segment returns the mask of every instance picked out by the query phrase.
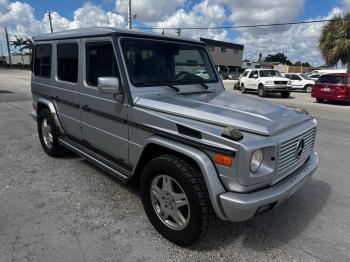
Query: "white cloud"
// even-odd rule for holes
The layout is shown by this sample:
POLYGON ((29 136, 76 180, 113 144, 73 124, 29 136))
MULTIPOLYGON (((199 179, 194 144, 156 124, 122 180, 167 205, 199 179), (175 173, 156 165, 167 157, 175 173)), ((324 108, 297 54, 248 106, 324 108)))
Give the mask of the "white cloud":
MULTIPOLYGON (((179 7, 183 7, 185 3, 185 0, 134 0, 130 3, 132 3, 132 15, 137 15, 137 19, 144 22, 155 22, 163 19, 168 16, 173 14, 179 7)), ((116 11, 124 15, 127 15, 128 5, 128 0, 116 0, 116 11)))
POLYGON ((346 11, 350 11, 350 0, 343 0, 343 5, 346 11))
MULTIPOLYGON (((246 25, 265 24, 286 22, 290 22, 294 21, 303 9, 304 4, 304 0, 283 1, 279 0, 236 0, 232 1, 231 10, 231 14, 229 18, 235 25, 246 25)), ((264 34, 268 32, 279 32, 288 30, 289 26, 275 26, 277 27, 254 28, 249 28, 239 29, 239 31, 252 33, 257 34, 264 34)))
MULTIPOLYGON (((158 28, 164 28, 203 27, 212 27, 221 26, 225 20, 226 16, 224 7, 221 5, 209 0, 204 0, 199 3, 193 6, 191 10, 186 12, 184 9, 179 9, 172 15, 167 17, 163 20, 155 23, 151 23, 150 25, 158 28)), ((218 29, 219 30, 214 29, 210 30, 183 30, 181 33, 182 36, 186 36, 198 39, 200 37, 206 37, 215 39, 219 40, 223 40, 227 38, 228 33, 226 30, 218 29)), ((165 33, 168 34, 175 34, 174 30, 166 30, 165 33)), ((158 32, 160 32, 163 30, 159 29, 158 32)))
MULTIPOLYGON (((245 57, 246 57, 252 60, 257 60, 260 52, 265 56, 269 54, 273 54, 279 52, 285 53, 288 58, 294 62, 298 61, 309 62, 316 66, 323 63, 318 47, 319 38, 324 24, 322 23, 314 23, 310 24, 304 24, 294 25, 284 32, 274 32, 261 35, 261 34, 256 35, 249 32, 245 32, 235 40, 245 44, 245 57)), ((327 16, 314 18, 318 20, 328 19, 342 12, 342 10, 338 8, 334 8, 327 16)))

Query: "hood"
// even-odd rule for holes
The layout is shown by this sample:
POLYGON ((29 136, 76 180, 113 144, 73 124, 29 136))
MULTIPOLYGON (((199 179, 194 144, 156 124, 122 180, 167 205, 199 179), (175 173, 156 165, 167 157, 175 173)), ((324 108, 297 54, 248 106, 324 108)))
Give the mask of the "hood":
POLYGON ((206 122, 226 127, 233 127, 242 131, 246 131, 264 135, 272 135, 278 133, 302 122, 309 120, 310 116, 300 111, 283 106, 274 104, 257 98, 235 94, 231 91, 224 91, 217 93, 207 93, 187 95, 179 93, 175 94, 154 95, 140 98, 135 102, 135 106, 140 107, 197 120, 206 122))

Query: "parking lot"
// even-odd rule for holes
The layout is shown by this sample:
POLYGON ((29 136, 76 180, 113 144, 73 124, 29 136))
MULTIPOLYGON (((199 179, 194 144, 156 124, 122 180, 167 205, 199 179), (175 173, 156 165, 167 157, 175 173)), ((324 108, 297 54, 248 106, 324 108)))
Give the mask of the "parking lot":
MULTIPOLYGON (((282 99, 277 95, 266 99, 289 106, 304 107, 317 119, 319 124, 316 147, 320 157, 319 169, 311 179, 297 192, 276 210, 258 216, 247 222, 237 223, 217 221, 203 242, 189 248, 180 248, 168 242, 155 231, 147 219, 136 186, 125 186, 109 175, 78 156, 72 154, 60 159, 51 158, 44 153, 37 137, 36 124, 30 117, 31 105, 30 82, 30 71, 9 71, 0 69, 0 261, 129 261, 350 261, 350 165, 349 161, 350 149, 350 107, 334 103, 318 104, 305 93, 293 93, 289 99, 282 99)), ((232 89, 232 83, 225 82, 227 89, 232 89)), ((246 94, 252 96, 257 94, 246 94)))

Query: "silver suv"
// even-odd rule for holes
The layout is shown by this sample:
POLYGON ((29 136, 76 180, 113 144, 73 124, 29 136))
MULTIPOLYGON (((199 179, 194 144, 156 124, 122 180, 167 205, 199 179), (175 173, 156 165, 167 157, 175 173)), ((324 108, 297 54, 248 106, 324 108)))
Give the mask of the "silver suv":
POLYGON ((68 149, 82 156, 126 183, 131 180, 139 182, 143 205, 150 222, 167 239, 181 246, 190 245, 203 236, 215 215, 221 219, 235 222, 247 220, 258 214, 277 207, 307 181, 317 168, 319 156, 313 151, 317 122, 303 110, 293 109, 225 91, 204 43, 188 39, 107 28, 90 28, 49 34, 35 37, 34 62, 31 86, 33 97, 33 118, 37 120, 39 138, 45 152, 52 157, 62 156, 68 149), (198 74, 198 70, 206 71, 205 77, 198 74))

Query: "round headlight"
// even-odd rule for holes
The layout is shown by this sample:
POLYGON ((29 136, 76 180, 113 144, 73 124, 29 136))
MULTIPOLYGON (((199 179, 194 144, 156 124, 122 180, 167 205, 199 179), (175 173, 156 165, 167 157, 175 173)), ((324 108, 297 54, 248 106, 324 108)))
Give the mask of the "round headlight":
POLYGON ((253 152, 250 163, 250 168, 253 173, 257 172, 260 167, 263 160, 263 154, 262 150, 259 149, 253 152))

